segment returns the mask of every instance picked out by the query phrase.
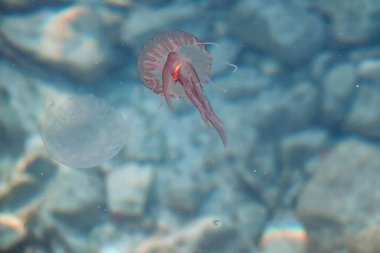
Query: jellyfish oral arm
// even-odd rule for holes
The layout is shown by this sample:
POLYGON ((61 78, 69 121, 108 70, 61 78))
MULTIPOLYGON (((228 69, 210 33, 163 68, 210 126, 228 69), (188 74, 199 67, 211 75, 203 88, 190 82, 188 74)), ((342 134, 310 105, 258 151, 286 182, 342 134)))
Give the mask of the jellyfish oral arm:
POLYGON ((176 73, 177 68, 176 64, 177 58, 177 54, 174 52, 170 52, 172 53, 169 53, 162 72, 162 82, 163 94, 167 103, 169 108, 172 110, 173 108, 171 97, 173 93, 171 87, 171 82, 173 79, 173 73, 176 73))
POLYGON ((179 76, 179 81, 181 84, 184 90, 186 95, 188 98, 195 106, 199 112, 203 121, 208 128, 209 126, 209 122, 208 118, 206 114, 206 110, 202 109, 204 106, 197 96, 197 93, 194 88, 190 85, 188 85, 192 82, 190 80, 182 76, 179 76))
POLYGON ((208 125, 208 122, 211 123, 221 137, 224 146, 228 145, 227 144, 227 140, 223 124, 219 118, 215 114, 202 88, 201 83, 197 74, 193 66, 189 63, 185 63, 182 67, 181 71, 178 76, 178 80, 181 84, 184 90, 186 95, 190 100, 194 104, 201 115, 204 122, 208 125))

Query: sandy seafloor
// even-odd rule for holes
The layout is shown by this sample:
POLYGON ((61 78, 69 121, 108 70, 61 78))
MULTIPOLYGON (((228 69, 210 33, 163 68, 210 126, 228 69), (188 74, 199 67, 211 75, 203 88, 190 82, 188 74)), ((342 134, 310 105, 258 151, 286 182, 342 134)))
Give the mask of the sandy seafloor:
MULTIPOLYGON (((244 0, 240 1, 136 0, 0 0, 0 252, 13 253, 268 253, 367 253, 380 252, 380 193, 378 189, 380 176, 380 1, 376 0, 244 0), (150 37, 162 31, 184 30, 204 41, 213 58, 211 82, 202 86, 215 112, 224 124, 228 145, 224 147, 215 129, 204 124, 197 110, 188 99, 175 99, 173 111, 169 110, 164 99, 143 85, 137 74, 136 63, 139 51, 150 37), (126 119, 125 127, 102 127, 105 136, 103 148, 115 139, 125 139, 125 145, 116 157, 94 168, 81 169, 68 167, 57 162, 44 148, 40 128, 54 119, 48 115, 51 106, 56 106, 73 96, 91 95, 105 101, 126 119)), ((89 152, 93 146, 80 150, 75 144, 68 152, 89 152)), ((93 123, 91 129, 101 128, 103 124, 93 123)))

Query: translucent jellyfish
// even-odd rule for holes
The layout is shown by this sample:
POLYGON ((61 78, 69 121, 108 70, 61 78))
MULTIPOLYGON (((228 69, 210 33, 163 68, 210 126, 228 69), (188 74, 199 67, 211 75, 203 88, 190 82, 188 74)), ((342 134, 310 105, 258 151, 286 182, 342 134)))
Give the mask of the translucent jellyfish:
POLYGON ((77 168, 87 168, 100 165, 115 156, 121 149, 124 145, 126 140, 126 121, 116 110, 103 100, 91 95, 83 96, 72 97, 66 100, 57 107, 50 110, 42 122, 41 131, 42 138, 46 149, 51 156, 59 162, 70 167, 77 168))
POLYGON ((192 102, 199 112, 203 121, 207 125, 211 124, 217 131, 221 138, 224 145, 226 146, 227 140, 223 125, 221 121, 214 112, 203 90, 202 85, 208 83, 211 77, 211 67, 212 57, 205 47, 205 43, 203 43, 191 34, 183 31, 170 31, 157 34, 145 43, 139 55, 137 64, 139 76, 145 86, 146 86, 156 93, 164 96, 169 108, 172 108, 172 98, 181 98, 186 97, 192 102))

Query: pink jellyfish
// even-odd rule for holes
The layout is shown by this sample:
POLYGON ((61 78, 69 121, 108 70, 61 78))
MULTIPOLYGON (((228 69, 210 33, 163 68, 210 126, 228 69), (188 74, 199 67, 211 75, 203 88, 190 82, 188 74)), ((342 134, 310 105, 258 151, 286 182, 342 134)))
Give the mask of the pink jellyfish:
POLYGON ((159 33, 146 42, 139 54, 137 64, 139 76, 143 84, 158 94, 163 95, 170 109, 172 109, 172 98, 182 98, 186 96, 195 106, 199 112, 203 121, 208 126, 210 122, 221 137, 224 146, 228 145, 222 121, 216 116, 202 88, 202 84, 210 82, 212 57, 205 47, 205 43, 203 43, 191 34, 183 31, 170 31, 159 33))

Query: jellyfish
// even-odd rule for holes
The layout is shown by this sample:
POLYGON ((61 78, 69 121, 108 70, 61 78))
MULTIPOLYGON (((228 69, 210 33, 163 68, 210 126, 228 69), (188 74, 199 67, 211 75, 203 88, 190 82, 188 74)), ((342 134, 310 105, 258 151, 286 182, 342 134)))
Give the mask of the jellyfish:
POLYGON ((126 140, 126 121, 118 112, 105 101, 92 95, 85 96, 75 96, 66 100, 57 107, 50 110, 43 121, 41 127, 41 133, 44 145, 49 154, 57 161, 70 167, 77 168, 88 168, 100 165, 115 156, 121 149, 124 145, 126 140))
POLYGON ((209 83, 211 76, 211 68, 212 56, 207 50, 204 43, 188 32, 178 31, 161 32, 154 36, 144 44, 138 57, 137 67, 139 76, 144 85, 151 89, 155 94, 163 95, 169 108, 172 109, 172 98, 182 98, 187 97, 199 112, 202 119, 207 127, 210 123, 215 128, 222 140, 224 146, 227 146, 227 139, 222 121, 215 114, 203 90, 202 85, 209 83))

